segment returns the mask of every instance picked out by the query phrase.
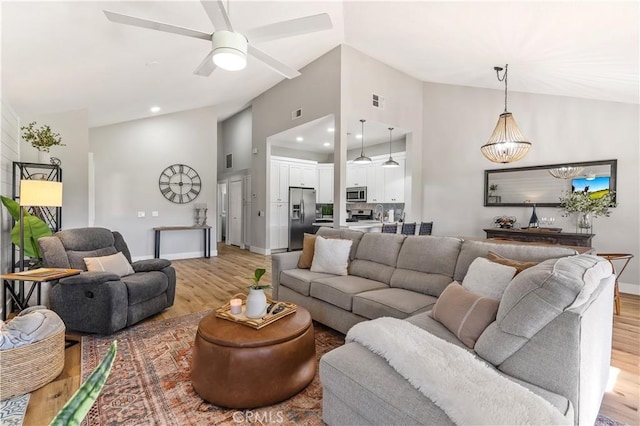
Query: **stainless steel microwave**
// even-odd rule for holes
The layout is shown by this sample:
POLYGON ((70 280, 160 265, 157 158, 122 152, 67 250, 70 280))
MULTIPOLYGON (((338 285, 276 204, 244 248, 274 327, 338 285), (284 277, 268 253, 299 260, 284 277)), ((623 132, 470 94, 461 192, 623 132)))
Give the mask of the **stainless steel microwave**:
POLYGON ((367 187, 351 187, 346 189, 346 202, 367 202, 367 187))

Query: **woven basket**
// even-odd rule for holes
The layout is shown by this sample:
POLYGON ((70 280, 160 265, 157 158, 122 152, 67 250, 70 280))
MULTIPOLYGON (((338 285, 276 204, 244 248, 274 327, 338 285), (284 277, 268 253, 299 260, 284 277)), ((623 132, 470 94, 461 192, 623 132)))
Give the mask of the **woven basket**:
POLYGON ((26 394, 47 384, 57 377, 63 371, 65 356, 65 328, 56 333, 35 343, 11 349, 0 351, 0 401, 19 395, 26 394))

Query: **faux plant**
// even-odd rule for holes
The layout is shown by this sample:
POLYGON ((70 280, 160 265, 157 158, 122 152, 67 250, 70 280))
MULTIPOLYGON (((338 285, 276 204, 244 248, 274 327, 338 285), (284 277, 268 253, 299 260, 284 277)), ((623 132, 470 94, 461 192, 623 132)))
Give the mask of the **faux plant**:
POLYGON ((266 272, 266 270, 261 268, 256 268, 253 277, 247 277, 253 281, 253 284, 247 287, 247 288, 255 290, 273 289, 271 285, 261 285, 259 282, 262 277, 266 272))
POLYGON ((115 359, 117 351, 117 342, 115 339, 111 344, 109 349, 100 363, 86 380, 50 423, 50 426, 80 425, 82 421, 91 408, 101 391, 108 377, 115 359))
POLYGON ((497 191, 499 186, 498 184, 492 184, 490 185, 489 186, 489 191, 492 192, 497 191))
POLYGON ((610 216, 610 208, 616 206, 616 204, 613 200, 613 195, 611 192, 597 198, 586 192, 566 192, 565 196, 560 198, 560 206, 564 211, 563 216, 568 216, 573 213, 587 213, 591 214, 595 217, 603 216, 608 217, 610 216))
MULTIPOLYGON (((24 213, 24 252, 26 256, 39 259, 41 258, 37 241, 39 238, 53 235, 48 225, 39 218, 28 213, 27 209, 23 209, 24 213)), ((17 202, 10 198, 0 196, 0 199, 16 222, 11 232, 11 239, 12 243, 19 247, 21 246, 20 235, 20 206, 17 202)))
POLYGON ((52 131, 49 125, 44 125, 36 129, 36 123, 35 121, 21 127, 22 132, 22 138, 39 151, 49 152, 52 146, 66 146, 61 141, 60 134, 52 132, 52 131))

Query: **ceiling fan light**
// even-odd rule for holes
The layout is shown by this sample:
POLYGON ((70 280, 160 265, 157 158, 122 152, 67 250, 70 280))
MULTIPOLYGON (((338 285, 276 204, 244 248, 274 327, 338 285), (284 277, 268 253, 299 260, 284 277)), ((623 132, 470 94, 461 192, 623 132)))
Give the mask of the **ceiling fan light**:
POLYGON ((226 70, 233 71, 241 70, 245 68, 247 63, 247 40, 242 34, 225 30, 215 31, 212 38, 213 50, 213 62, 219 67, 226 70))

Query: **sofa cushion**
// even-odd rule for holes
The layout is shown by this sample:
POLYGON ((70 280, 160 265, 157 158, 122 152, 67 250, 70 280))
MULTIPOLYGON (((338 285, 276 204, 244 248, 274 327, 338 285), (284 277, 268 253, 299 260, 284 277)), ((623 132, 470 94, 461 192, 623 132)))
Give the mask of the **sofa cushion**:
POLYGON ((510 259, 539 262, 548 259, 570 256, 578 254, 575 250, 566 247, 549 245, 516 244, 502 243, 493 243, 482 241, 464 240, 462 244, 460 253, 457 260, 454 276, 455 281, 462 282, 471 263, 478 257, 486 257, 489 251, 493 252, 510 259))
POLYGON ((303 242, 303 246, 302 253, 298 261, 297 267, 301 269, 310 269, 314 256, 315 251, 315 247, 316 235, 304 233, 303 242))
POLYGON ((86 267, 89 272, 111 272, 121 277, 132 274, 135 272, 130 263, 122 253, 118 252, 118 253, 111 255, 99 257, 90 257, 84 258, 84 260, 86 267))
POLYGON ((490 324, 495 321, 499 303, 498 300, 472 293, 454 281, 446 288, 438 299, 431 313, 432 317, 436 320, 440 322, 468 347, 473 348, 478 338, 486 328, 490 324))
POLYGON ((504 291, 509 284, 516 273, 516 268, 492 262, 487 259, 482 257, 478 257, 471 264, 463 281, 462 286, 469 291, 479 295, 495 299, 500 300, 504 291))
POLYGON ((353 313, 371 319, 386 316, 398 318, 405 318, 411 315, 430 309, 436 301, 435 297, 430 296, 399 288, 385 288, 381 289, 363 292, 353 296, 353 313))
POLYGON ((290 270, 282 271, 280 275, 280 285, 288 288, 304 296, 310 296, 310 285, 311 281, 322 278, 332 277, 332 275, 323 273, 313 272, 307 269, 292 269, 290 270))
POLYGON ((394 272, 399 252, 403 242, 406 236, 398 234, 365 233, 358 247, 355 260, 349 266, 349 274, 381 282, 389 285, 394 272))
POLYGON ((114 246, 114 236, 110 230, 103 228, 94 227, 92 228, 81 228, 65 230, 57 232, 55 236, 59 238, 67 251, 90 251, 99 249, 110 246, 114 246))
POLYGON ((352 311, 352 299, 355 294, 380 288, 388 288, 385 284, 375 281, 355 276, 336 276, 338 277, 323 278, 312 281, 310 291, 310 295, 315 298, 337 306, 348 311, 352 311))
POLYGON ((351 230, 347 229, 337 229, 325 227, 321 227, 315 235, 318 235, 327 238, 333 238, 348 239, 353 242, 351 248, 349 257, 350 261, 354 259, 358 248, 358 246, 364 233, 360 231, 351 230))
POLYGON ((436 274, 427 273, 404 269, 394 269, 390 282, 391 287, 396 287, 431 296, 438 297, 449 283, 453 281, 452 277, 436 274))
POLYGON ((523 261, 512 259, 507 258, 500 255, 491 251, 489 251, 487 255, 487 259, 492 262, 516 268, 516 275, 526 269, 535 266, 540 262, 527 261, 523 261))
POLYGON ((312 263, 310 270, 313 272, 326 273, 338 275, 347 275, 347 270, 349 258, 349 252, 353 241, 346 239, 331 239, 318 236, 315 242, 315 248, 312 263))
POLYGON ((566 310, 577 306, 574 302, 585 303, 602 279, 609 277, 612 271, 609 262, 602 258, 591 255, 578 255, 557 259, 550 259, 524 271, 515 277, 504 292, 498 311, 496 322, 489 326, 477 341, 475 349, 478 354, 497 366, 521 348, 542 329, 566 310))
POLYGON ((88 271, 84 259, 87 258, 100 257, 112 255, 117 253, 117 249, 113 246, 109 246, 99 249, 84 251, 67 250, 67 256, 69 260, 70 267, 74 269, 79 269, 84 271, 88 271))
POLYGON ((159 271, 153 271, 149 272, 145 272, 137 273, 120 278, 126 284, 129 299, 128 304, 129 306, 143 302, 153 298, 165 292, 168 287, 168 280, 167 275, 159 271))

